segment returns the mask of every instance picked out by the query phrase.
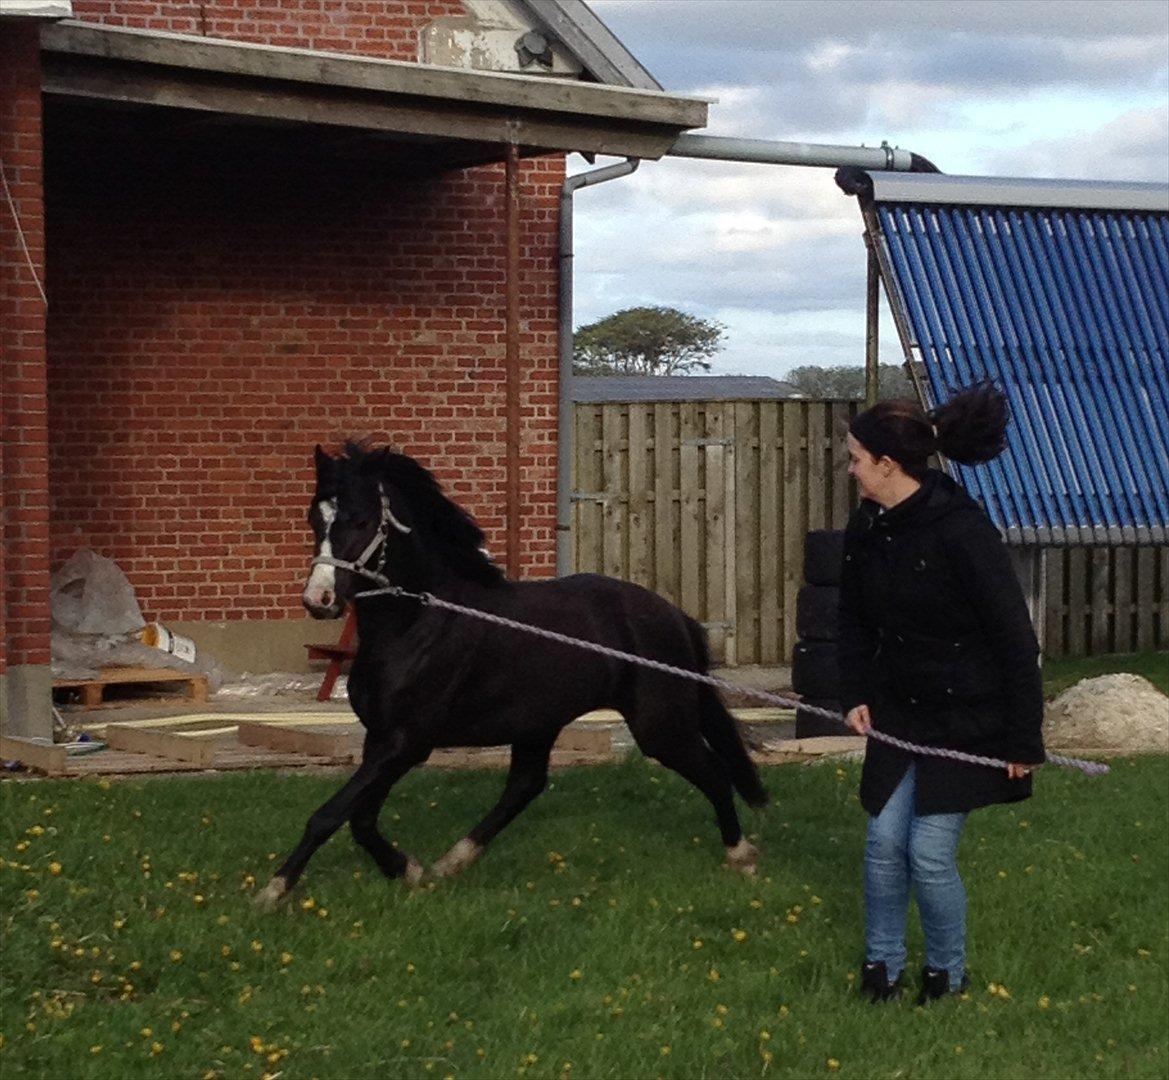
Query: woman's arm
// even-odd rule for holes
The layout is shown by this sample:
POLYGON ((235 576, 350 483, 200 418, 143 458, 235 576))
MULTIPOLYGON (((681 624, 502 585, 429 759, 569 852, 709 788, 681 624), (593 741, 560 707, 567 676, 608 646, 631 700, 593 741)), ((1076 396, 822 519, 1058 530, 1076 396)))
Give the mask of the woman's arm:
POLYGON ((863 596, 863 573, 858 520, 855 513, 846 530, 838 612, 838 636, 839 684, 841 688, 841 705, 846 716, 859 706, 866 706, 864 721, 868 721, 867 706, 872 696, 872 665, 877 646, 877 637, 865 614, 863 596))
POLYGON ((961 529, 950 536, 950 546, 954 559, 954 569, 979 620, 999 673, 1007 729, 1004 756, 1013 763, 1036 764, 1044 761, 1045 753, 1042 739, 1043 701, 1041 674, 1038 664, 1039 648, 1025 600, 1006 547, 994 525, 986 517, 974 521, 964 516, 961 529))

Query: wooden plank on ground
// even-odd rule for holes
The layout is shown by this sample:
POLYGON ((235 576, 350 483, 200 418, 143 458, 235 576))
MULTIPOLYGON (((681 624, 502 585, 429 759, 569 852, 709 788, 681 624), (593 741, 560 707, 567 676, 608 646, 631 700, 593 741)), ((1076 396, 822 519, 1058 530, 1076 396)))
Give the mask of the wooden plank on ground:
POLYGON ((352 734, 348 732, 307 730, 303 728, 244 721, 238 724, 237 739, 244 746, 259 746, 288 753, 298 753, 338 760, 348 760, 353 757, 354 746, 352 734))
POLYGON ((211 767, 217 747, 212 742, 186 739, 173 734, 109 723, 105 729, 105 740, 112 748, 177 760, 205 767, 211 767))
POLYGON ((580 751, 590 753, 607 755, 612 753, 612 730, 599 728, 585 729, 569 726, 561 730, 554 745, 554 750, 580 751))
POLYGON ((51 776, 60 776, 66 773, 67 752, 64 746, 36 743, 26 739, 12 736, 0 736, 0 759, 7 761, 19 761, 27 767, 51 776))

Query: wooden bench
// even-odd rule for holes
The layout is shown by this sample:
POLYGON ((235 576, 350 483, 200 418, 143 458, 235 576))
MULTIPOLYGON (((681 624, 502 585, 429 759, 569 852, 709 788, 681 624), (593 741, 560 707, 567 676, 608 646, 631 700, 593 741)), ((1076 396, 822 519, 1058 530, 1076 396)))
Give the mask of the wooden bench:
POLYGON ((354 641, 356 633, 356 623, 354 609, 349 607, 340 637, 336 644, 309 644, 305 645, 310 660, 323 659, 328 661, 325 675, 317 695, 317 700, 323 702, 329 700, 343 663, 352 659, 356 652, 356 645, 354 641))

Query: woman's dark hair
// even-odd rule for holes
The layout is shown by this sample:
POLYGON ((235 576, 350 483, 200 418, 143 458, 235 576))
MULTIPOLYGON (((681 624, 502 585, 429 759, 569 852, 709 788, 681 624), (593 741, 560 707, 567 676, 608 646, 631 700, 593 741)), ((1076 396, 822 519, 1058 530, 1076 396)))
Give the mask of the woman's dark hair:
POLYGON ((988 381, 962 390, 927 414, 916 402, 900 399, 881 402, 858 414, 849 425, 849 433, 875 458, 886 456, 899 463, 908 474, 919 477, 926 472, 928 457, 936 451, 961 464, 974 464, 991 460, 1004 450, 1009 409, 1005 395, 988 381))

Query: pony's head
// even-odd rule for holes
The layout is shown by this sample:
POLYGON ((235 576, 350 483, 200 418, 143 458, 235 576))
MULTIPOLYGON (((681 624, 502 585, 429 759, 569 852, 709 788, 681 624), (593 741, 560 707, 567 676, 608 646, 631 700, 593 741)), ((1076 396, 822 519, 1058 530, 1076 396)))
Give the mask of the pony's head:
POLYGON ((338 618, 355 594, 394 583, 411 589, 429 589, 451 574, 489 585, 503 583, 504 577, 483 549, 483 534, 469 515, 445 496, 435 478, 412 458, 386 449, 370 450, 352 442, 336 458, 316 447, 316 489, 307 515, 315 536, 316 556, 301 599, 314 618, 338 618))

